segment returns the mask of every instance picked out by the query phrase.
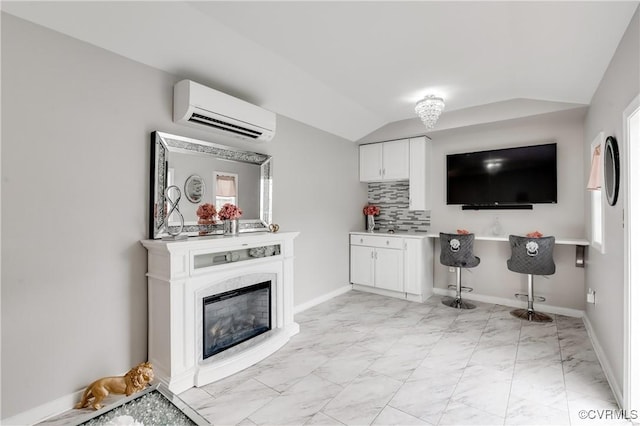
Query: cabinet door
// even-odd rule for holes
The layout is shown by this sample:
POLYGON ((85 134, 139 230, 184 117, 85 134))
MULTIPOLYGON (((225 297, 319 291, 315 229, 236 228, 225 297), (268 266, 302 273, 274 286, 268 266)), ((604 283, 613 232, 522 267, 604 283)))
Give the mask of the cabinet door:
POLYGON ((410 153, 409 200, 409 210, 431 210, 431 192, 430 188, 431 184, 431 142, 424 137, 410 138, 410 153))
POLYGON ((382 144, 377 144, 361 145, 359 149, 360 182, 379 181, 382 179, 382 144))
POLYGON ((409 142, 407 138, 403 140, 385 142, 382 144, 383 172, 383 180, 400 180, 409 179, 409 142))
POLYGON ((373 275, 374 273, 373 269, 374 259, 374 249, 366 246, 356 246, 352 245, 350 251, 351 251, 350 264, 350 279, 351 283, 372 286, 374 285, 373 275))
POLYGON ((403 271, 403 250, 377 248, 375 251, 375 266, 374 271, 375 283, 375 287, 400 292, 404 292, 403 271))

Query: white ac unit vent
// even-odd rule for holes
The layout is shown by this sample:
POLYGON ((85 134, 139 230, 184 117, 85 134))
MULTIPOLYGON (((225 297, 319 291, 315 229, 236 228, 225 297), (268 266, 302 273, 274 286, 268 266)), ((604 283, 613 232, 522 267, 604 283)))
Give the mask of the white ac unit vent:
POLYGON ((174 85, 174 122, 201 128, 206 128, 219 133, 244 139, 259 141, 268 141, 272 139, 275 133, 276 123, 276 115, 272 112, 242 100, 189 80, 182 80, 174 85))

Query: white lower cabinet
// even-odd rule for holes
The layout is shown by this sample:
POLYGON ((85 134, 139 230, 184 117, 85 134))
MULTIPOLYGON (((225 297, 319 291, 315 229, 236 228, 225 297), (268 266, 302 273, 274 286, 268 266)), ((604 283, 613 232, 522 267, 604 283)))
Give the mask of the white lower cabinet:
POLYGON ((364 233, 352 233, 350 237, 350 280, 355 289, 374 292, 386 295, 419 301, 423 301, 432 294, 432 272, 433 256, 432 241, 426 237, 418 236, 413 237, 398 235, 389 236, 364 233))
POLYGON ((350 281, 353 283, 369 286, 374 286, 374 274, 375 250, 371 247, 352 245, 350 250, 351 254, 350 265, 350 281))
POLYGON ((403 278, 403 274, 404 254, 403 250, 395 249, 375 248, 374 271, 374 286, 382 289, 396 291, 404 291, 403 278))

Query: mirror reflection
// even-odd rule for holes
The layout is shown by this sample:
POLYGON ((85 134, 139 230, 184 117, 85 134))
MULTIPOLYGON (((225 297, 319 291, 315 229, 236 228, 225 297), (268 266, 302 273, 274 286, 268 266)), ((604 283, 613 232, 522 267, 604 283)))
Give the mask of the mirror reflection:
MULTIPOLYGON (((264 154, 237 150, 233 148, 204 141, 154 131, 152 135, 152 196, 150 238, 160 238, 167 235, 167 225, 172 229, 181 225, 177 214, 172 214, 167 221, 163 219, 169 209, 164 196, 164 188, 173 185, 184 189, 184 194, 179 203, 179 211, 184 217, 184 235, 198 235, 200 229, 196 212, 200 204, 211 203, 218 210, 226 203, 235 204, 243 210, 239 232, 265 231, 271 221, 271 157, 264 154)), ((223 233, 222 226, 220 222, 207 229, 214 233, 223 233)))
MULTIPOLYGON (((199 203, 202 199, 203 194, 205 189, 203 180, 200 176, 196 175, 192 175, 188 177, 185 183, 184 190, 185 195, 188 200, 193 203, 199 203)), ((169 185, 173 184, 170 181, 169 185)))

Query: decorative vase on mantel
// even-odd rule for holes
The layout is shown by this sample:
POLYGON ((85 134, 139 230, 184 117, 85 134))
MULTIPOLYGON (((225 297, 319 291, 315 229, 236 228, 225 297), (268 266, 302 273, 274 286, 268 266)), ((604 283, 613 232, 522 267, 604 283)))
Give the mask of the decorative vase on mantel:
POLYGON ((211 225, 215 224, 215 220, 211 218, 207 219, 203 218, 199 218, 198 221, 198 225, 202 225, 203 226, 199 226, 199 235, 202 236, 209 234, 211 230, 209 225, 211 225))
POLYGON ((373 232, 375 227, 375 222, 374 215, 366 215, 367 221, 367 231, 369 232, 373 232))
POLYGON ((224 225, 225 235, 236 235, 238 232, 238 220, 236 219, 229 219, 224 221, 224 225))
POLYGON ((224 221, 224 231, 225 235, 236 235, 238 232, 238 219, 242 214, 242 209, 231 203, 225 203, 220 209, 218 213, 218 217, 224 221))

